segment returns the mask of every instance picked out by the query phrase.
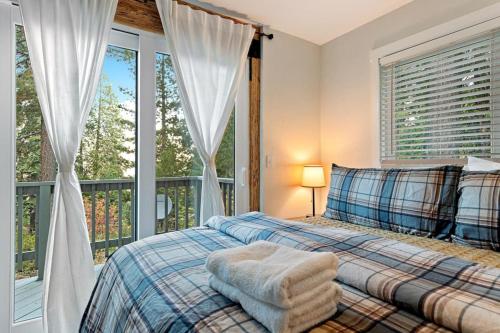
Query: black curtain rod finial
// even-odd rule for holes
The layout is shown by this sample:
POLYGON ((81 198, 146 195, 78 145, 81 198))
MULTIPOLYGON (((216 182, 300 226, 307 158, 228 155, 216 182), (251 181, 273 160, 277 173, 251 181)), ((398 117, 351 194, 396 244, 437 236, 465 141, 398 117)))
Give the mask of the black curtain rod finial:
POLYGON ((264 36, 268 38, 270 40, 272 40, 274 38, 274 34, 270 33, 272 34, 268 34, 261 32, 260 31, 259 36, 264 36))

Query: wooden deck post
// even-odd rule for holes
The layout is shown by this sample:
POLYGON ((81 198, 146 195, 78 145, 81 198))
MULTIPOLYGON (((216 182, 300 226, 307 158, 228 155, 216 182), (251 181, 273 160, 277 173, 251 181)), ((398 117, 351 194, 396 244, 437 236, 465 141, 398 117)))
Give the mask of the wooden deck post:
POLYGON ((197 179, 195 183, 196 189, 195 210, 195 214, 196 226, 200 226, 201 224, 200 218, 201 214, 201 197, 202 185, 202 181, 201 179, 197 179))

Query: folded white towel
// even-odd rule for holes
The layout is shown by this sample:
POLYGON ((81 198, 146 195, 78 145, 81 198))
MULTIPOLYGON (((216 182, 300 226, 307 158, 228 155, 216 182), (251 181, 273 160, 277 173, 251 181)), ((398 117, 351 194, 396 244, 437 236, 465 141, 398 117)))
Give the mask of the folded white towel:
POLYGON ((220 280, 212 274, 209 279, 209 285, 217 291, 235 302, 240 303, 242 307, 247 313, 273 333, 289 333, 302 332, 324 321, 334 315, 337 310, 337 304, 342 295, 342 290, 339 285, 333 282, 328 282, 328 287, 323 294, 305 303, 303 303, 291 309, 283 309, 267 303, 262 302, 250 296, 238 289, 220 280))
POLYGON ((330 252, 310 252, 298 250, 265 241, 258 241, 249 245, 233 248, 215 251, 210 254, 207 259, 206 268, 220 280, 250 295, 256 299, 272 304, 285 309, 289 309, 299 303, 314 297, 321 292, 320 288, 326 282, 331 281, 335 278, 338 260, 337 256, 330 252))

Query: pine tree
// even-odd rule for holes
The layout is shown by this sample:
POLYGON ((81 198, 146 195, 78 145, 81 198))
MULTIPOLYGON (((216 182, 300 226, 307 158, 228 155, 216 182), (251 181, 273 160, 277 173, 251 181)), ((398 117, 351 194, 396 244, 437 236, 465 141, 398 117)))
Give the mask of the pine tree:
MULTIPOLYGON (((190 136, 183 113, 174 70, 172 65, 170 55, 157 55, 156 69, 157 97, 157 177, 175 176, 202 175, 203 165, 190 136)), ((220 177, 234 177, 234 111, 229 121, 216 158, 217 172, 220 177)))
POLYGON ((79 179, 117 179, 124 178, 126 170, 134 165, 125 155, 132 153, 133 142, 127 137, 127 133, 133 133, 134 129, 134 124, 122 113, 131 111, 125 109, 120 104, 106 75, 102 75, 96 96, 96 100, 88 118, 84 135, 80 147, 80 153, 77 160, 79 179))
POLYGON ((156 177, 179 176, 186 176, 192 173, 193 160, 196 152, 187 128, 182 109, 174 72, 169 55, 158 54, 156 62, 156 74, 157 90, 156 107, 157 127, 156 158, 157 162, 156 173, 156 177))
POLYGON ((16 132, 16 181, 49 181, 55 179, 56 165, 55 158, 48 137, 43 120, 41 111, 36 92, 26 41, 24 35, 24 29, 20 26, 16 26, 16 33, 16 132))

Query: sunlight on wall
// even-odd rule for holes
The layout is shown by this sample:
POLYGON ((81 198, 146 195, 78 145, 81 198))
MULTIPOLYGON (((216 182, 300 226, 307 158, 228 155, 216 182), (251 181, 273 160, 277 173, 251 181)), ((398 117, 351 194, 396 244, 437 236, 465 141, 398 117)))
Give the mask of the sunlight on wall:
POLYGON ((319 73, 320 47, 313 44, 280 32, 273 31, 275 38, 271 41, 264 40, 262 77, 262 151, 264 160, 262 167, 262 208, 265 213, 283 218, 304 216, 311 213, 311 190, 300 186, 303 164, 319 163, 320 157, 319 73))

